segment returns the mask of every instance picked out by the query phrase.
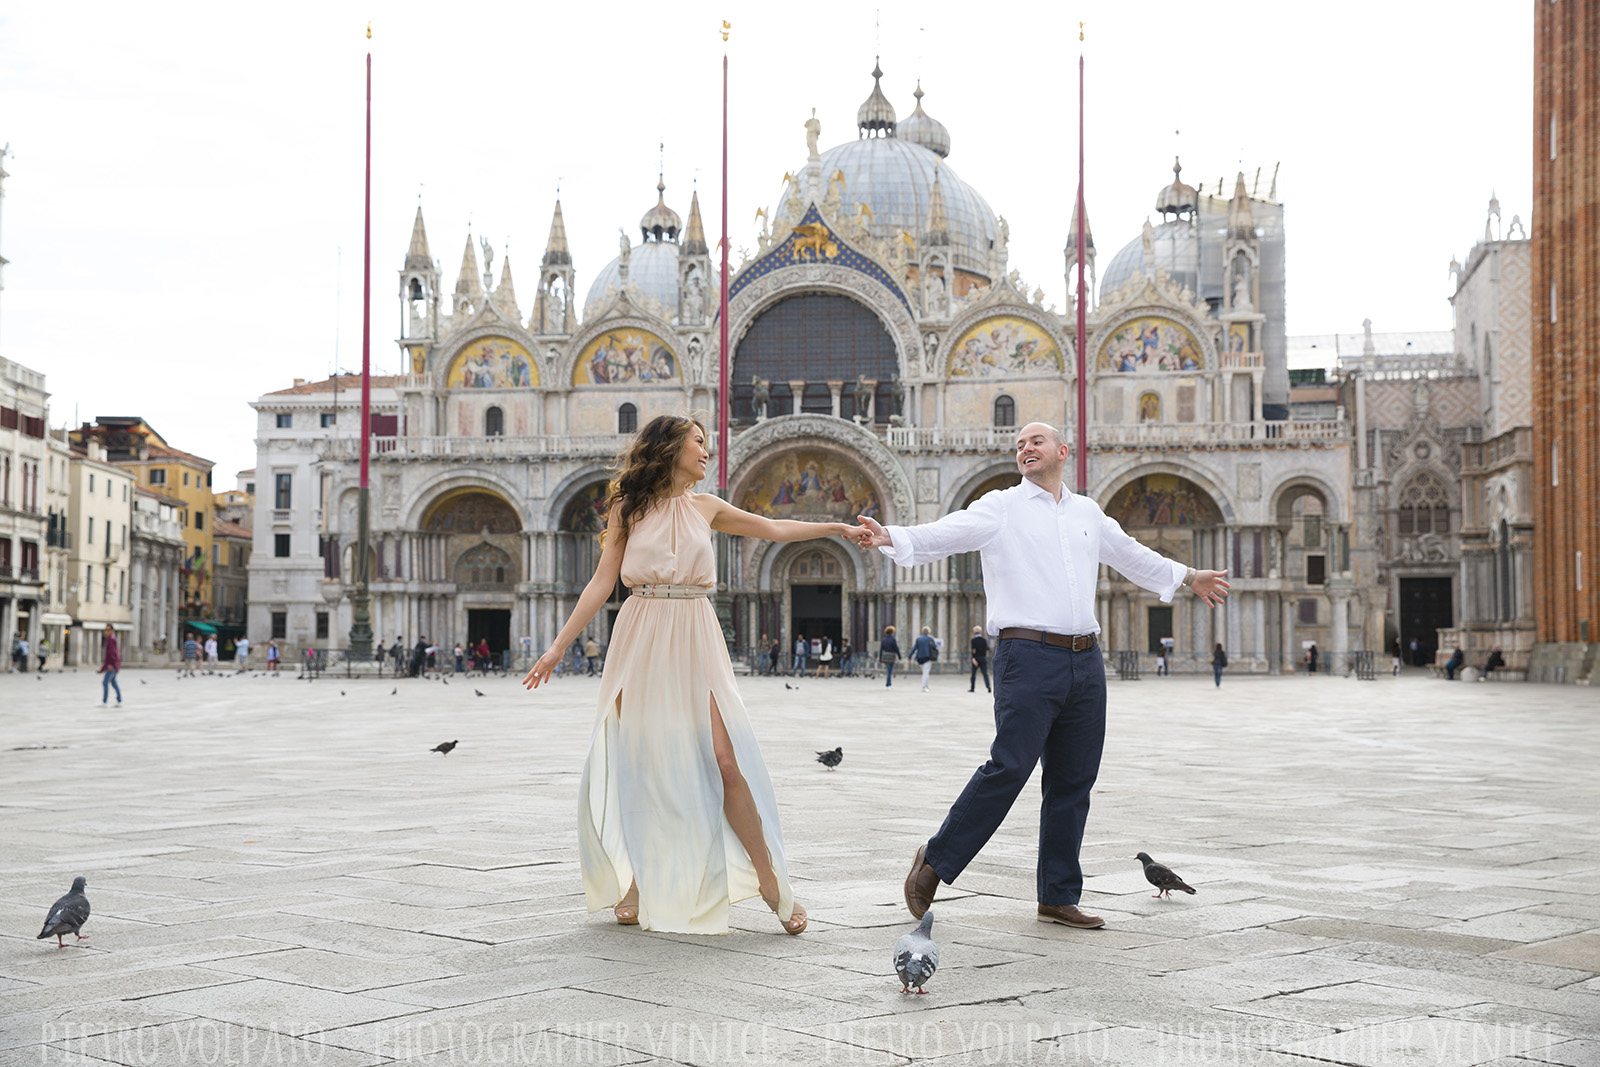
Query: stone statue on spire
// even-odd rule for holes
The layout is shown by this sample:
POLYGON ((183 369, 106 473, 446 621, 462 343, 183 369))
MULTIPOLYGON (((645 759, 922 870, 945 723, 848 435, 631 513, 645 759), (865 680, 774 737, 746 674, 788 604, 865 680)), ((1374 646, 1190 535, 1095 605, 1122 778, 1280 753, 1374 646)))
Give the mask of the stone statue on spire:
POLYGON ((806 132, 806 138, 809 154, 808 159, 820 159, 818 144, 821 130, 820 122, 816 117, 815 109, 813 109, 811 117, 807 119, 804 125, 806 132))

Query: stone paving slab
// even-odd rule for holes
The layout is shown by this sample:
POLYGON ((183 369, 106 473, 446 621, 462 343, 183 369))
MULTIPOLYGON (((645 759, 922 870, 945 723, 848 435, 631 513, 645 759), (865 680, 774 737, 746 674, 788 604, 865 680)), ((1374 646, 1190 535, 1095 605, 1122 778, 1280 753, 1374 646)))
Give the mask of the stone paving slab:
POLYGON ((902 996, 888 964, 894 939, 912 924, 899 897, 908 860, 986 753, 993 729, 989 703, 944 677, 927 693, 854 681, 741 681, 779 796, 797 894, 813 916, 806 935, 787 938, 757 901, 735 906, 727 937, 649 934, 587 913, 577 870, 573 813, 578 772, 592 726, 596 682, 570 678, 534 695, 498 678, 462 685, 253 677, 177 679, 167 672, 127 672, 123 707, 101 707, 89 673, 0 678, 0 1064, 140 1064, 768 1063, 1449 1064, 1600 1064, 1600 783, 1573 770, 1600 758, 1600 698, 1574 687, 1453 685, 1413 675, 1367 683, 1332 678, 1156 679, 1112 684, 1106 756, 1085 841, 1086 907, 1107 917, 1106 929, 1079 932, 1033 920, 1038 783, 1032 782, 984 853, 934 905, 943 963, 926 996, 902 996), (95 908, 82 949, 33 939, 47 906, 82 872, 95 908), (1178 870, 1199 892, 1155 901, 1132 854, 1143 849, 1178 870), (839 745, 847 756, 837 772, 822 771, 813 753, 839 745), (449 738, 462 744, 446 758, 427 750, 449 738))

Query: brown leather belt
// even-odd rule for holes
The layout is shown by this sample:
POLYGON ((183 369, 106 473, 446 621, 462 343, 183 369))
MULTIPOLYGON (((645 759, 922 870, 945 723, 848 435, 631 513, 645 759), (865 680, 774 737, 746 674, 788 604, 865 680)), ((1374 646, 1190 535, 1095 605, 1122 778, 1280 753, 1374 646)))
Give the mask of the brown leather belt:
POLYGON ((1097 640, 1097 634, 1063 635, 1025 628, 1013 627, 1000 630, 999 636, 1000 640, 1012 639, 1025 640, 1078 651, 1083 651, 1095 647, 1097 640))

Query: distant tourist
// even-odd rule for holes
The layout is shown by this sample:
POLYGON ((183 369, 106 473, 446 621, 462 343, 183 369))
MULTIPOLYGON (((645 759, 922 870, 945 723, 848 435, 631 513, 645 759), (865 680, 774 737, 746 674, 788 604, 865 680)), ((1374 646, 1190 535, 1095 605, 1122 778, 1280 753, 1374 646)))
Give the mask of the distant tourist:
POLYGON ((1465 656, 1461 647, 1457 646, 1447 660, 1445 666, 1447 680, 1454 680, 1457 671, 1461 669, 1465 661, 1465 656))
POLYGON ((592 635, 586 639, 584 646, 584 657, 587 662, 587 675, 594 676, 599 673, 599 664, 600 648, 592 635))
POLYGON ((202 649, 193 632, 189 632, 186 636, 182 646, 184 669, 189 676, 194 676, 202 653, 202 649))
POLYGON ((885 668, 886 674, 886 687, 892 687, 892 679, 895 665, 901 655, 896 636, 896 628, 891 625, 885 628, 883 636, 880 642, 879 661, 885 668))
POLYGON ((816 678, 828 678, 833 658, 833 649, 831 638, 825 635, 821 639, 821 646, 814 674, 816 678))
POLYGON ((976 679, 981 671, 987 692, 992 692, 988 667, 990 648, 989 643, 980 626, 974 626, 970 646, 972 668, 969 683, 969 692, 975 692, 976 679))
POLYGON ((1216 643, 1212 657, 1215 687, 1219 687, 1223 671, 1228 665, 1227 655, 1221 643, 1216 643))
POLYGON ((932 665, 936 660, 942 641, 932 635, 930 627, 924 626, 921 633, 914 642, 911 657, 921 666, 922 692, 929 692, 929 678, 932 665))
POLYGON ((116 692, 118 705, 122 704, 122 696, 117 678, 121 663, 120 651, 113 627, 108 624, 105 628, 102 661, 99 672, 102 676, 102 704, 108 703, 109 693, 113 688, 116 692))
POLYGON ((275 639, 269 639, 267 650, 267 671, 275 674, 278 670, 281 653, 276 643, 275 639))
POLYGON ((244 672, 248 670, 248 657, 251 645, 248 636, 241 636, 235 644, 235 658, 238 672, 244 672))
POLYGON ((1506 662, 1500 649, 1497 645, 1492 651, 1485 663, 1484 672, 1485 677, 1495 670, 1505 668, 1506 662))

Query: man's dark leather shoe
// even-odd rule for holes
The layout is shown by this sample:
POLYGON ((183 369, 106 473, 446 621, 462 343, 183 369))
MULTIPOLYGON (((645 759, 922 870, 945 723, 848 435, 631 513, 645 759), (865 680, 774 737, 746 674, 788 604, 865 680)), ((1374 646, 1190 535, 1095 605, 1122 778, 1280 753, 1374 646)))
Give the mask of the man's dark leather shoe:
POLYGON ((931 866, 925 862, 926 844, 922 844, 916 851, 911 869, 904 884, 904 894, 906 906, 914 918, 921 919, 932 904, 940 881, 939 876, 931 866))
POLYGON ((1104 926, 1104 919, 1087 914, 1074 905, 1058 906, 1039 904, 1037 917, 1038 921, 1057 923, 1081 929, 1092 929, 1104 926))

